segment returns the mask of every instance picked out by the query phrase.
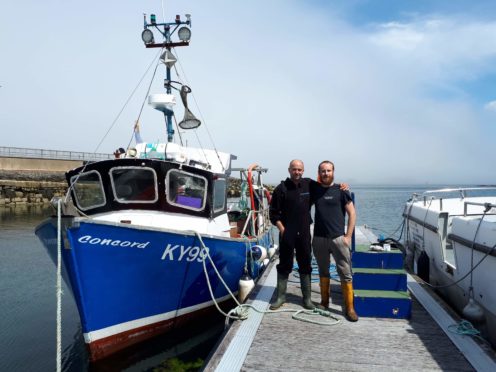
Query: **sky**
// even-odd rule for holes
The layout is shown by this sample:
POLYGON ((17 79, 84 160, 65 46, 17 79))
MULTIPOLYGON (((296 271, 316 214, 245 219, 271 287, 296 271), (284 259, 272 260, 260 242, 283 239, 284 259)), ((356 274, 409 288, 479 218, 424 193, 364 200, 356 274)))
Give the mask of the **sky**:
MULTIPOLYGON (((356 184, 496 184, 496 2, 489 0, 313 0, 263 0, 240 1, 218 0, 157 0, 125 1, 22 0, 3 1, 0 7, 0 146, 108 153, 128 145, 154 71, 158 49, 145 49, 141 40, 144 13, 155 13, 159 22, 172 21, 176 15, 192 14, 190 47, 174 49, 179 75, 173 78, 187 83, 193 91, 189 107, 203 122, 199 129, 182 134, 189 146, 212 147, 238 156, 232 166, 243 167, 255 163, 270 169, 264 181, 275 184, 286 177, 289 160, 297 158, 305 162, 305 176, 315 177, 320 160, 332 160, 336 167, 336 180, 356 184)), ((140 120, 142 137, 150 142, 165 141, 166 133, 163 115, 145 104, 140 120)), ((159 65, 150 93, 163 93, 164 65, 159 65)), ((175 114, 181 119, 184 111, 179 103, 175 114)))

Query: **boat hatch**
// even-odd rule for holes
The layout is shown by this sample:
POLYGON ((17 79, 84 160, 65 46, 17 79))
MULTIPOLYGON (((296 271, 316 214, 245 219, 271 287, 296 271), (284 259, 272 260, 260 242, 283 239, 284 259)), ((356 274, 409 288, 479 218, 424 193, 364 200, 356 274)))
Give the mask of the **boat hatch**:
POLYGON ((439 234, 440 242, 440 246, 444 264, 447 272, 449 273, 453 273, 453 270, 456 269, 456 261, 455 254, 453 248, 452 240, 448 237, 451 232, 452 224, 452 218, 454 217, 447 212, 440 212, 438 215, 438 223, 437 234, 439 234))
POLYGON ((104 206, 106 202, 105 194, 100 174, 97 171, 94 170, 86 172, 71 177, 70 182, 73 187, 73 193, 77 204, 81 210, 86 210, 104 206))
POLYGON ((444 261, 447 266, 446 268, 447 272, 452 273, 454 268, 456 270, 456 257, 454 249, 453 241, 448 237, 451 232, 452 224, 452 220, 453 216, 449 216, 446 221, 448 221, 446 234, 444 235, 443 239, 445 243, 443 246, 444 261))
POLYGON ((110 169, 110 176, 114 198, 121 203, 153 203, 158 200, 157 177, 155 170, 151 168, 143 167, 136 167, 128 166, 126 167, 117 167, 110 169))
POLYGON ((167 200, 169 204, 192 210, 198 211, 204 209, 207 195, 207 186, 208 182, 206 178, 202 176, 180 170, 171 169, 166 176, 166 188, 167 200))

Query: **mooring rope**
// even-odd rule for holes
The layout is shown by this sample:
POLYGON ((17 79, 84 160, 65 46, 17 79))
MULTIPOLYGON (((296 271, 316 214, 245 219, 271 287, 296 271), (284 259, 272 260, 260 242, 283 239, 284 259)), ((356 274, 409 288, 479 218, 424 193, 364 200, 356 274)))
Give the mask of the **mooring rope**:
POLYGON ((270 310, 261 310, 250 304, 240 304, 239 302, 227 285, 217 269, 211 257, 208 249, 204 243, 201 236, 198 232, 194 231, 193 232, 198 239, 202 247, 201 251, 205 252, 203 255, 203 267, 206 278, 208 288, 212 299, 218 311, 227 318, 237 320, 243 320, 247 319, 249 314, 248 309, 250 308, 259 313, 265 314, 287 312, 295 312, 292 317, 293 319, 321 325, 335 325, 340 323, 340 319, 332 315, 329 311, 321 310, 317 308, 310 310, 292 309, 270 310), (233 300, 234 300, 237 306, 229 311, 227 314, 220 308, 214 295, 211 286, 210 280, 206 266, 206 262, 205 258, 208 258, 215 272, 233 300), (318 315, 330 318, 334 320, 333 322, 323 322, 301 317, 300 314, 311 315, 318 315))
POLYGON ((57 354, 56 358, 57 372, 61 372, 62 349, 61 322, 62 322, 61 317, 62 308, 61 303, 62 293, 61 272, 62 252, 61 245, 62 247, 61 236, 61 207, 62 199, 59 197, 57 205, 57 276, 56 293, 57 303, 56 326, 56 346, 57 354))
POLYGON ((461 335, 465 335, 473 337, 478 339, 484 342, 484 343, 488 344, 488 341, 482 337, 480 331, 477 330, 472 324, 472 323, 464 319, 462 319, 459 323, 450 325, 448 326, 448 330, 453 333, 461 335))

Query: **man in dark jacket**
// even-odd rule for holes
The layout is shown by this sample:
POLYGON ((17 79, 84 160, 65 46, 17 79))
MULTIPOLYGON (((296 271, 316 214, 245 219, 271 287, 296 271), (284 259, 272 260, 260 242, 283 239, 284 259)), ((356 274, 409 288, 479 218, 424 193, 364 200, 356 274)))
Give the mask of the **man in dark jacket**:
POLYGON ((307 309, 314 309, 311 299, 311 243, 310 226, 311 222, 310 209, 310 184, 311 180, 307 178, 302 178, 304 167, 302 160, 291 160, 288 170, 290 177, 277 186, 273 193, 270 208, 270 220, 280 231, 279 243, 279 263, 277 267, 277 299, 269 308, 276 309, 285 303, 288 277, 292 270, 295 251, 299 270, 301 287, 303 296, 303 306, 307 309))

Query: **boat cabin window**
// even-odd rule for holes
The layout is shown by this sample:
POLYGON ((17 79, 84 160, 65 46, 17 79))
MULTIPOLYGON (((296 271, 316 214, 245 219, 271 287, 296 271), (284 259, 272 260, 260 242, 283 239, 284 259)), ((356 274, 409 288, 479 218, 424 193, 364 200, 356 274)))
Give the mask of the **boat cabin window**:
POLYGON ((110 175, 114 197, 119 203, 153 203, 158 200, 157 181, 157 177, 154 169, 143 167, 115 167, 110 170, 110 175))
POLYGON ((213 203, 213 207, 215 213, 216 212, 223 210, 225 205, 226 195, 226 180, 224 179, 218 179, 214 181, 213 203))
POLYGON ((204 177, 190 173, 174 169, 169 171, 166 177, 167 193, 167 200, 170 204, 197 211, 204 209, 206 200, 207 190, 207 179, 204 177))
POLYGON ((90 172, 81 173, 70 178, 70 181, 73 186, 73 190, 77 205, 82 210, 86 210, 98 207, 104 206, 106 203, 105 195, 100 174, 96 171, 88 171, 90 172))

